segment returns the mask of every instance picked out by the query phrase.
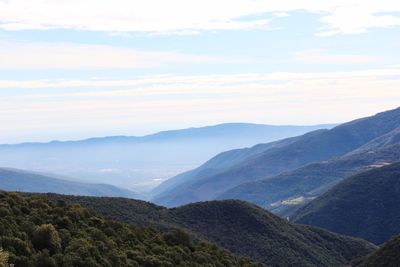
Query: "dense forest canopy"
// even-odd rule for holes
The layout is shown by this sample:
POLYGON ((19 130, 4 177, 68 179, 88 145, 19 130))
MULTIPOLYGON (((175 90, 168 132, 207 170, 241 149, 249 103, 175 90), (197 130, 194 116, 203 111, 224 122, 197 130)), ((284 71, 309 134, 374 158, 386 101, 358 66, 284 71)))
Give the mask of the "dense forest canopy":
POLYGON ((189 234, 181 230, 176 230, 164 233, 151 228, 128 225, 98 216, 93 212, 78 205, 68 205, 64 202, 51 203, 44 197, 22 197, 18 194, 0 192, 0 246, 3 250, 0 256, 3 265, 6 265, 6 260, 17 267, 23 267, 80 266, 84 267, 123 266, 222 266, 258 266, 245 258, 237 259, 228 252, 206 242, 193 242, 189 234))

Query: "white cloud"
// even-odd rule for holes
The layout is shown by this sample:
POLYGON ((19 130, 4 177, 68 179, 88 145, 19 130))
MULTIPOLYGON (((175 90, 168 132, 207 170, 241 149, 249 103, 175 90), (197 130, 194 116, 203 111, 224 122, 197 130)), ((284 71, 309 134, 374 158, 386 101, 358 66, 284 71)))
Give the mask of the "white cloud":
POLYGON ((373 62, 379 60, 375 57, 367 56, 363 55, 341 54, 329 54, 327 50, 321 49, 311 49, 307 50, 299 51, 293 54, 295 60, 300 61, 307 64, 357 64, 373 62))
POLYGON ((18 136, 20 141, 29 139, 33 136, 55 138, 86 137, 92 135, 123 134, 134 134, 164 129, 169 129, 204 125, 232 121, 242 121, 278 124, 309 124, 335 122, 341 122, 368 115, 384 110, 397 107, 400 102, 400 68, 389 68, 342 72, 310 72, 250 73, 226 75, 182 76, 167 75, 151 76, 129 80, 28 80, 24 81, 0 80, 0 123, 7 126, 0 134, 0 141, 14 140, 18 136))
POLYGON ((105 0, 82 0, 34 1, 14 0, 12 1, 0 1, 0 27, 7 30, 40 29, 47 29, 58 28, 114 32, 175 32, 193 30, 239 29, 264 27, 269 23, 265 19, 246 21, 235 19, 244 15, 255 13, 250 6, 246 7, 242 1, 193 1, 173 0, 169 1, 151 0, 144 1, 120 0, 111 1, 105 0))
POLYGON ((201 1, 193 0, 148 0, 144 1, 134 0, 54 0, 14 0, 10 1, 0 0, 0 28, 8 30, 43 29, 57 28, 112 32, 131 32, 170 33, 193 32, 207 30, 228 30, 262 28, 268 27, 270 23, 269 19, 261 18, 264 13, 276 14, 289 14, 295 11, 303 11, 319 14, 324 25, 319 35, 350 34, 363 32, 372 27, 388 27, 400 25, 400 2, 396 0, 285 0, 278 1, 264 0, 220 0, 216 1, 206 0, 201 1), (256 14, 257 18, 250 18, 256 14))
POLYGON ((400 3, 385 6, 387 1, 373 1, 377 3, 371 4, 369 1, 361 2, 348 7, 339 7, 333 12, 327 16, 325 16, 320 20, 327 26, 320 31, 319 36, 328 36, 338 34, 354 34, 366 32, 368 28, 386 28, 400 25, 400 15, 385 14, 381 14, 387 12, 400 12, 400 3), (393 6, 394 10, 390 10, 390 6, 393 6))
POLYGON ((104 45, 65 44, 43 43, 28 43, 0 42, 0 69, 72 69, 95 68, 148 68, 173 63, 195 63, 223 61, 222 59, 205 56, 199 56, 175 52, 163 52, 141 51, 125 48, 121 48, 104 45))
POLYGON ((275 12, 277 13, 273 13, 273 15, 279 18, 288 17, 290 16, 290 14, 286 12, 275 12))
MULTIPOLYGON (((52 88, 56 89, 91 88, 97 89, 108 88, 113 89, 107 93, 90 89, 88 94, 98 96, 110 94, 114 94, 116 90, 123 93, 129 92, 140 95, 143 91, 147 94, 168 93, 177 93, 186 94, 195 92, 207 94, 212 93, 220 93, 222 89, 226 89, 228 93, 232 88, 236 88, 240 91, 249 92, 250 88, 249 85, 257 90, 261 87, 278 88, 283 85, 291 84, 296 92, 302 90, 306 90, 309 86, 302 89, 296 88, 295 84, 311 84, 316 82, 336 84, 337 81, 344 81, 349 82, 362 80, 366 83, 373 81, 383 81, 390 80, 394 77, 400 77, 400 65, 393 65, 386 68, 357 71, 313 72, 283 72, 261 73, 226 74, 214 75, 189 75, 185 76, 171 75, 157 75, 145 76, 135 79, 115 80, 117 79, 104 79, 98 78, 94 79, 76 80, 57 79, 53 80, 0 80, 0 89, 43 89, 52 88)), ((60 95, 57 90, 51 95, 55 96, 60 95)), ((85 96, 85 94, 79 93, 76 95, 85 96)))

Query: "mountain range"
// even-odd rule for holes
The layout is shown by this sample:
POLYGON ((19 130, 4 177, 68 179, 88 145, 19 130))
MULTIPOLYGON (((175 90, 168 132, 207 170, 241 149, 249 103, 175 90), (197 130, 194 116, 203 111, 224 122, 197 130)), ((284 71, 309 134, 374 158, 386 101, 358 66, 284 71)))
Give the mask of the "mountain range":
POLYGON ((212 126, 160 132, 155 134, 144 136, 115 136, 89 139, 78 141, 55 141, 48 143, 27 143, 11 145, 0 145, 0 166, 61 175, 75 181, 94 183, 104 183, 136 191, 147 191, 166 179, 184 171, 194 168, 213 156, 223 151, 235 148, 245 147, 298 135, 317 129, 333 127, 330 125, 302 126, 279 126, 243 123, 227 123, 212 126))
MULTIPOLYGON (((334 174, 334 177, 326 177, 322 172, 328 172, 327 166, 333 167, 341 157, 350 157, 351 153, 364 146, 373 146, 382 136, 394 134, 400 126, 400 108, 398 108, 337 126, 329 130, 318 130, 294 138, 290 138, 264 145, 259 145, 249 148, 224 152, 218 155, 196 169, 179 175, 167 181, 154 190, 155 195, 151 201, 169 207, 177 206, 198 201, 235 198, 249 201, 266 207, 276 202, 317 196, 331 187, 346 175, 356 172, 381 160, 378 156, 369 157, 366 150, 360 150, 354 160, 358 162, 358 157, 368 156, 368 160, 363 164, 340 169, 333 168, 341 175, 334 174), (223 165, 219 162, 228 162, 223 165), (314 178, 309 176, 315 174, 314 178)), ((377 154, 389 155, 389 159, 382 156, 384 160, 400 160, 395 145, 390 148, 389 144, 383 148, 379 146, 374 146, 378 149, 388 149, 377 154)), ((347 165, 353 165, 345 160, 347 165)))
MULTIPOLYGON (((111 185, 75 181, 82 180, 92 181, 92 177, 75 179, 66 174, 22 170, 10 168, 0 168, 0 189, 27 193, 0 193, 0 245, 6 252, 0 251, 0 258, 7 256, 19 266, 59 266, 77 262, 79 266, 186 266, 190 263, 199 266, 214 264, 218 266, 331 266, 398 266, 400 222, 400 108, 337 126, 331 129, 320 129, 303 134, 245 148, 238 148, 220 153, 193 170, 182 173, 164 182, 150 192, 154 203, 138 200, 142 195, 111 185), (37 242, 45 237, 37 231, 51 232, 51 243, 37 242)), ((112 137, 73 142, 57 142, 45 144, 0 145, 0 155, 9 149, 11 155, 23 155, 31 148, 29 157, 21 158, 21 162, 34 155, 53 169, 51 156, 66 152, 65 156, 77 155, 67 164, 90 165, 91 161, 104 166, 113 161, 119 164, 125 155, 108 154, 112 150, 138 155, 138 151, 129 150, 145 143, 172 146, 170 152, 185 154, 184 150, 178 150, 178 143, 198 152, 196 145, 188 146, 190 140, 207 140, 209 132, 212 140, 223 142, 224 128, 233 125, 218 125, 211 129, 193 129, 164 133, 134 141, 132 137, 112 137), (93 156, 80 163, 81 156, 93 156)), ((238 128, 249 129, 250 125, 235 125, 237 136, 227 142, 252 134, 238 128)), ((132 158, 127 157, 122 164, 127 164, 132 158)))

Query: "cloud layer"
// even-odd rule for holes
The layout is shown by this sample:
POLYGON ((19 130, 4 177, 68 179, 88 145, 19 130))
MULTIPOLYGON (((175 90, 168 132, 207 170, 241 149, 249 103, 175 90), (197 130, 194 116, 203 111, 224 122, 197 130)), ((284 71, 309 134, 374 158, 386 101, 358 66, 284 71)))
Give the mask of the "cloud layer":
POLYGON ((322 35, 345 34, 351 34, 365 32, 368 28, 400 26, 400 2, 396 0, 285 0, 280 1, 262 0, 220 0, 216 1, 206 0, 201 1, 193 0, 171 0, 167 1, 157 0, 140 1, 136 0, 116 0, 112 1, 104 0, 59 0, 55 1, 47 0, 14 0, 10 1, 0 0, 0 28, 7 30, 48 29, 58 28, 95 31, 116 32, 141 32, 181 34, 179 33, 209 30, 233 30, 263 28, 268 27, 271 17, 280 17, 296 11, 304 11, 320 15, 323 25, 318 34, 322 35), (268 19, 263 15, 269 14, 268 19))
POLYGON ((175 52, 140 51, 132 49, 115 47, 104 45, 93 45, 58 43, 28 43, 6 42, 0 42, 0 69, 64 69, 113 68, 117 69, 132 68, 147 68, 160 66, 173 63, 197 63, 223 61, 221 59, 205 56, 199 56, 175 52))
POLYGON ((350 54, 331 54, 327 51, 323 49, 309 49, 307 50, 299 51, 294 54, 294 59, 302 62, 308 64, 353 64, 368 63, 378 61, 378 58, 370 56, 350 54))
POLYGON ((13 140, 24 133, 29 133, 30 139, 40 135, 42 140, 47 138, 82 137, 93 135, 122 134, 138 134, 155 130, 178 128, 211 124, 232 121, 242 121, 277 124, 310 124, 346 121, 398 106, 400 102, 400 67, 359 71, 314 73, 282 73, 188 76, 161 75, 129 80, 52 80, 0 81, 0 89, 3 95, 0 99, 0 121, 7 126, 0 135, 1 142, 13 140))

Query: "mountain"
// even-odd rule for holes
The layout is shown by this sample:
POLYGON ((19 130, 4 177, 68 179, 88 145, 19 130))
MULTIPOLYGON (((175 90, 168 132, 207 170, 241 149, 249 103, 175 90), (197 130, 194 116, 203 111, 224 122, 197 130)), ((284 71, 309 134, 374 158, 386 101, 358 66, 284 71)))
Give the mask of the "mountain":
POLYGON ((340 265, 371 251, 375 248, 364 241, 334 234, 330 232, 316 228, 292 224, 258 207, 245 202, 230 200, 195 203, 169 210, 173 217, 178 218, 179 223, 192 231, 238 255, 244 255, 270 266, 329 266, 340 265))
MULTIPOLYGON (((236 198, 243 199, 237 192, 243 189, 234 188, 242 184, 267 178, 302 167, 314 162, 324 161, 347 154, 371 141, 392 131, 400 126, 400 108, 393 110, 383 112, 371 117, 360 119, 337 126, 330 130, 318 130, 293 139, 285 140, 278 147, 270 146, 265 150, 249 153, 250 157, 244 157, 233 165, 215 171, 205 172, 207 166, 202 166, 195 170, 176 177, 170 183, 179 180, 176 184, 159 193, 152 199, 156 203, 170 207, 198 201, 220 198, 236 198)), ((224 155, 230 155, 239 151, 233 151, 224 155)), ((257 146, 249 150, 258 149, 257 146)), ((250 195, 253 191, 248 191, 250 195)))
POLYGON ((146 202, 120 198, 78 197, 47 194, 48 198, 55 203, 61 200, 71 204, 77 203, 98 213, 116 220, 135 225, 146 225, 158 229, 184 229, 201 239, 207 240, 229 250, 239 256, 245 256, 269 266, 328 266, 339 265, 368 254, 376 249, 374 245, 359 239, 338 235, 315 227, 294 224, 278 217, 261 208, 245 202, 232 200, 228 201, 216 201, 195 203, 178 208, 169 209, 146 202))
POLYGON ((199 178, 200 177, 211 177, 231 168, 247 159, 273 148, 277 148, 293 142, 299 138, 297 137, 293 137, 265 144, 259 144, 249 148, 235 149, 220 153, 203 164, 199 167, 195 169, 178 175, 164 182, 151 191, 152 195, 156 196, 155 202, 159 202, 157 199, 173 196, 169 191, 175 187, 180 186, 186 182, 190 182, 199 178))
POLYGON ((399 127, 393 130, 388 133, 377 138, 371 141, 350 153, 348 154, 355 154, 366 151, 373 151, 381 148, 386 147, 400 143, 400 125, 399 127))
POLYGON ((362 238, 377 244, 381 244, 389 239, 394 235, 400 234, 400 163, 394 163, 394 164, 361 173, 351 177, 347 178, 330 190, 318 198, 312 201, 294 214, 293 220, 297 222, 321 227, 339 233, 362 238))
POLYGON ((43 193, 50 192, 62 194, 95 196, 118 196, 130 198, 139 198, 139 195, 131 191, 113 186, 104 184, 94 184, 82 183, 60 179, 50 176, 22 170, 6 168, 0 168, 0 190, 26 192, 34 192, 43 193))
POLYGON ((400 236, 397 236, 383 245, 383 247, 354 266, 357 267, 396 267, 400 266, 400 236))
POLYGON ((245 200, 259 205, 281 215, 288 215, 304 204, 317 197, 328 190, 347 176, 400 161, 400 143, 393 142, 381 143, 377 141, 390 140, 395 141, 400 132, 398 128, 384 136, 372 141, 359 149, 344 156, 327 161, 310 164, 301 168, 262 180, 248 183, 242 184, 222 194, 218 199, 228 199, 233 198, 245 200))
POLYGON ((4 166, 41 172, 59 174, 74 178, 79 182, 102 183, 109 183, 115 186, 127 188, 136 191, 147 191, 157 185, 162 181, 184 171, 192 169, 218 153, 231 149, 251 146, 260 143, 264 143, 302 134, 317 129, 333 127, 330 125, 302 126, 277 126, 241 123, 228 123, 219 125, 161 132, 145 136, 115 136, 89 139, 78 141, 55 141, 48 143, 27 143, 12 145, 0 145, 0 166, 4 166))
POLYGON ((163 232, 147 227, 140 227, 121 223, 100 216, 78 205, 67 205, 63 202, 51 203, 46 198, 30 197, 22 197, 16 194, 0 192, 0 248, 0 260, 1 266, 36 266, 40 267, 49 266, 66 266, 87 267, 92 266, 113 267, 158 266, 192 266, 196 267, 207 266, 236 266, 251 267, 260 265, 243 258, 239 259, 228 252, 212 244, 203 241, 195 240, 187 233, 181 230, 163 232))

